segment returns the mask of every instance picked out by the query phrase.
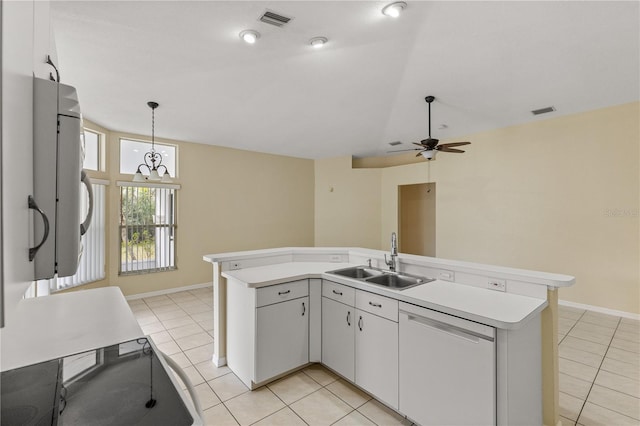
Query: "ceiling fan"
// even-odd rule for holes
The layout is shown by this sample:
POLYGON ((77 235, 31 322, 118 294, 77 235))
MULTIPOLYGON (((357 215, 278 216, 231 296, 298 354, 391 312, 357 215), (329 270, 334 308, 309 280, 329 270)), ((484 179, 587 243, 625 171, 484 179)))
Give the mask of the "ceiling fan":
POLYGON ((431 103, 435 100, 435 96, 428 96, 424 98, 428 105, 428 113, 429 133, 428 138, 420 141, 420 143, 413 142, 413 144, 418 146, 421 148, 415 148, 391 151, 388 152, 397 152, 415 150, 421 151, 416 156, 422 156, 428 160, 433 159, 438 151, 454 153, 464 153, 465 151, 453 148, 454 147, 466 145, 470 144, 470 142, 456 142, 443 144, 439 145, 439 140, 431 137, 431 103))

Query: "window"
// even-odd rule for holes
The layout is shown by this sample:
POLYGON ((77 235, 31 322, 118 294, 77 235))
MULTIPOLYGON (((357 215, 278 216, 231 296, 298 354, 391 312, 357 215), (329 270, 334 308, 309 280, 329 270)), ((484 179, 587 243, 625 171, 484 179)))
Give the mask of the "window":
POLYGON ((177 185, 147 184, 139 184, 128 182, 118 182, 120 189, 120 251, 119 274, 132 274, 146 272, 156 272, 176 269, 175 248, 176 233, 177 229, 175 213, 177 185))
MULTIPOLYGON (((65 289, 100 280, 105 278, 105 221, 106 187, 108 181, 92 179, 92 186, 94 197, 94 208, 90 226, 81 241, 82 253, 76 274, 70 277, 56 278, 36 281, 37 295, 41 296, 65 289)), ((81 218, 86 217, 88 206, 88 194, 84 189, 81 193, 81 218)))
MULTIPOLYGON (((141 141, 137 141, 125 139, 120 139, 120 174, 135 174, 139 165, 144 162, 143 155, 151 150, 151 143, 141 141)), ((176 146, 155 142, 155 150, 162 155, 162 164, 167 167, 168 172, 172 178, 177 177, 176 170, 176 157, 177 151, 176 146)), ((147 173, 147 170, 142 170, 143 173, 147 173)))
POLYGON ((84 128, 84 156, 83 169, 90 170, 99 171, 104 169, 101 167, 102 157, 102 141, 103 135, 94 131, 84 128))

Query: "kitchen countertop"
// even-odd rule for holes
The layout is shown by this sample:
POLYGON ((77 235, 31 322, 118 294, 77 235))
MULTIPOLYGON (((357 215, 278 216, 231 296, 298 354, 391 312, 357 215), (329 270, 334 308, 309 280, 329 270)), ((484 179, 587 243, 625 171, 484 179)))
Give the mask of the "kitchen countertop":
POLYGON ((134 339, 144 335, 121 291, 116 287, 107 287, 48 296, 20 300, 13 313, 7 320, 4 328, 0 329, 0 371, 5 371, 56 358, 134 339))
POLYGON ((347 263, 315 262, 290 262, 222 272, 222 276, 228 279, 239 281, 251 288, 255 288, 308 278, 323 278, 359 289, 386 296, 409 303, 503 329, 517 329, 548 306, 546 299, 542 299, 480 288, 441 280, 437 280, 404 290, 395 290, 349 278, 330 274, 326 272, 356 265, 347 263))
MULTIPOLYGON (((489 275, 498 278, 525 282, 533 284, 543 285, 549 288, 569 287, 575 284, 575 277, 568 275, 477 263, 456 260, 414 255, 399 253, 399 260, 404 265, 415 265, 423 267, 442 268, 466 274, 489 275)), ((276 261, 270 261, 266 263, 299 262, 301 257, 308 261, 312 257, 320 258, 324 256, 329 261, 326 257, 332 255, 345 255, 345 260, 353 257, 381 259, 387 251, 353 247, 279 247, 275 248, 203 255, 203 260, 210 263, 225 263, 235 261, 241 262, 262 259, 280 259, 276 261)))

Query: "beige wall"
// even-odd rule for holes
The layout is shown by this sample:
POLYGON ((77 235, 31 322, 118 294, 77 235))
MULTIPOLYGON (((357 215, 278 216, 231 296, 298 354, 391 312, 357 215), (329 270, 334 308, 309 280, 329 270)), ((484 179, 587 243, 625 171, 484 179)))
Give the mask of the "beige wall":
MULTIPOLYGON (((338 159, 316 162, 316 200, 315 237, 317 245, 344 245, 344 233, 366 229, 358 219, 375 215, 376 195, 374 180, 380 178, 379 198, 381 225, 378 242, 367 241, 372 248, 388 249, 390 232, 397 231, 398 207, 398 186, 432 181, 437 183, 437 205, 436 254, 440 257, 574 275, 578 281, 573 287, 560 290, 559 299, 640 314, 639 226, 640 160, 639 102, 465 136, 464 140, 473 141, 464 154, 439 154, 435 161, 371 169, 352 169, 350 160, 338 159), (322 203, 332 196, 325 190, 330 179, 333 186, 343 191, 331 208, 339 208, 342 200, 355 212, 347 215, 331 214, 322 203), (371 181, 367 182, 360 173, 370 173, 371 181)), ((399 159, 412 160, 412 153, 399 159)))
POLYGON ((113 132, 87 121, 84 126, 106 133, 106 173, 92 173, 91 176, 109 179, 107 214, 107 278, 80 289, 110 285, 119 286, 125 295, 142 293, 209 282, 212 278, 211 265, 202 261, 202 256, 211 253, 285 246, 312 246, 314 231, 314 164, 312 160, 300 159, 176 141, 156 139, 160 142, 178 145, 178 176, 174 181, 182 186, 177 195, 177 271, 125 276, 118 276, 119 236, 118 230, 119 190, 116 181, 131 181, 132 175, 119 175, 119 137, 145 140, 149 137, 113 132))
POLYGON ((315 161, 315 246, 378 248, 381 229, 381 200, 380 196, 381 184, 381 171, 377 169, 351 169, 351 156, 331 159, 315 161))

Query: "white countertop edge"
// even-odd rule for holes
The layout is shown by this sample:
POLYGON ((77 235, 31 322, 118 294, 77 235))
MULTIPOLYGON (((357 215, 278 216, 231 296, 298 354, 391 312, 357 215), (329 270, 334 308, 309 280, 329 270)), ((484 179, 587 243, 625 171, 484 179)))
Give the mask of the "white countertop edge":
POLYGON ((356 265, 342 263, 338 264, 326 263, 300 262, 301 269, 305 269, 305 266, 311 265, 317 269, 308 272, 296 271, 290 274, 290 268, 284 268, 273 265, 248 269, 222 272, 222 276, 250 288, 257 288, 310 278, 322 278, 358 289, 377 294, 415 305, 502 329, 509 330, 515 330, 520 328, 544 309, 548 304, 547 300, 532 297, 499 292, 476 288, 439 280, 433 282, 448 286, 457 286, 458 290, 468 292, 470 298, 480 293, 501 301, 496 303, 515 304, 512 302, 525 302, 527 309, 522 309, 518 315, 509 321, 477 313, 474 309, 468 310, 458 309, 454 306, 441 303, 435 303, 424 298, 411 297, 411 294, 423 290, 428 290, 428 286, 434 283, 428 283, 402 291, 389 289, 355 279, 334 275, 326 272, 356 265), (259 277, 268 276, 263 280, 259 277))
POLYGON ((100 288, 20 300, 11 316, 6 322, 5 327, 0 330, 1 347, 0 370, 5 371, 57 358, 143 337, 144 334, 119 287, 104 287, 100 288))
POLYGON ((211 254, 203 255, 203 260, 211 263, 235 260, 240 260, 265 257, 283 255, 306 254, 341 254, 348 255, 353 248, 345 247, 279 247, 275 248, 263 249, 245 251, 211 254))
MULTIPOLYGON (((495 278, 525 281, 529 283, 543 285, 554 288, 572 286, 575 282, 575 277, 567 275, 476 263, 463 261, 405 254, 400 253, 399 257, 402 263, 407 263, 420 266, 439 268, 450 268, 455 272, 470 273, 468 274, 499 275, 495 278)), ((387 252, 373 249, 346 247, 283 247, 276 248, 237 252, 204 255, 203 260, 212 263, 236 260, 240 260, 282 255, 307 254, 338 254, 369 257, 382 259, 387 252)))

